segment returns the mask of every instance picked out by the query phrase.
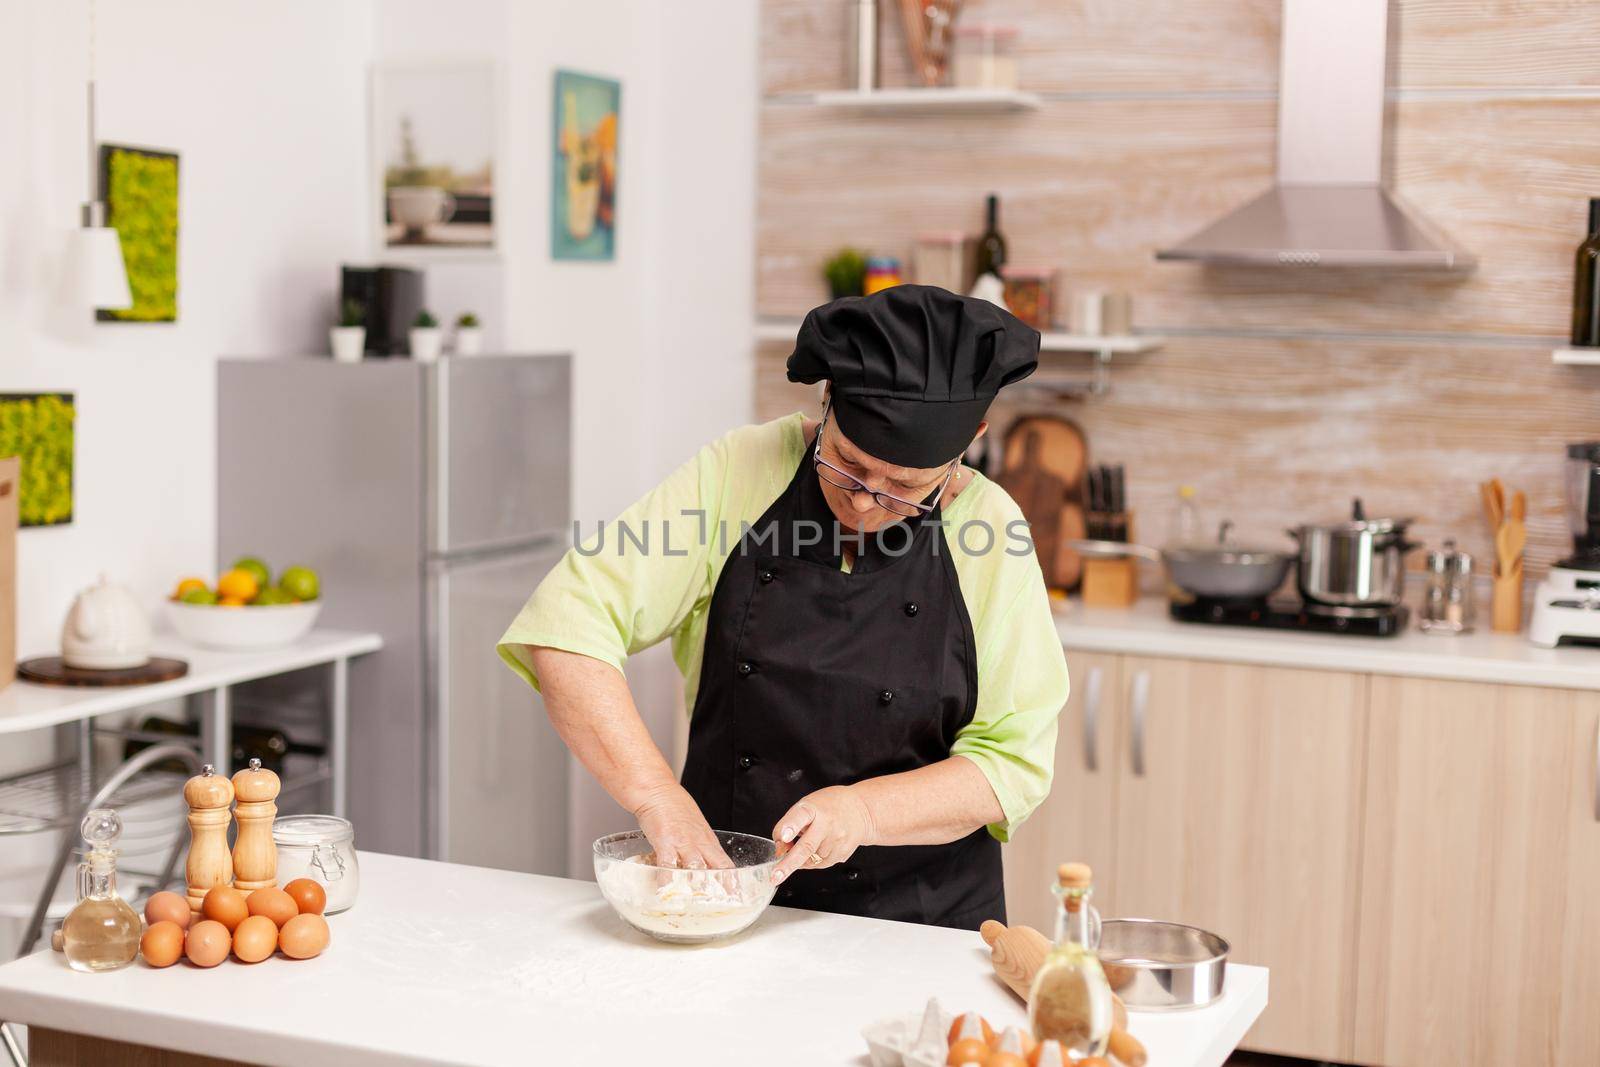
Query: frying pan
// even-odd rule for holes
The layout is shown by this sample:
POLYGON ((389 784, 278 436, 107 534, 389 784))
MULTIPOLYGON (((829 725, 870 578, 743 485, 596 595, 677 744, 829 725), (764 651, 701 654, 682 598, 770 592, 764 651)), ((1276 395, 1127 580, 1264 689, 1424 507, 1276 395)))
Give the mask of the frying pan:
POLYGON ((1279 587, 1297 558, 1297 553, 1279 550, 1227 545, 1226 538, 1231 524, 1225 522, 1220 527, 1217 545, 1176 545, 1158 550, 1144 545, 1102 540, 1072 540, 1070 546, 1086 556, 1107 558, 1131 555, 1161 564, 1173 584, 1194 596, 1221 599, 1258 599, 1266 597, 1279 587))

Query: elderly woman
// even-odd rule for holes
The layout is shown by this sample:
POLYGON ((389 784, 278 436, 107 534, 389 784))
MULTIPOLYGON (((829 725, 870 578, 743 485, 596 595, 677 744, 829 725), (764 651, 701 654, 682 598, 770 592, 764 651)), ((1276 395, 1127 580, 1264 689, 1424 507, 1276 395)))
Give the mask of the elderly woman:
POLYGON ((828 383, 829 404, 816 422, 798 414, 733 432, 708 446, 594 537, 572 550, 537 589, 498 645, 503 659, 542 692, 551 721, 576 757, 637 820, 662 862, 696 868, 728 865, 712 828, 773 836, 787 852, 774 873, 781 905, 967 928, 1005 915, 1000 845, 1049 791, 1058 711, 1067 698, 1069 680, 1039 567, 1018 508, 999 486, 961 464, 998 389, 1033 372, 1040 335, 997 306, 932 287, 899 286, 871 296, 837 300, 808 314, 787 367, 791 381, 828 383), (627 655, 670 637, 693 713, 681 785, 645 730, 621 670, 627 655))

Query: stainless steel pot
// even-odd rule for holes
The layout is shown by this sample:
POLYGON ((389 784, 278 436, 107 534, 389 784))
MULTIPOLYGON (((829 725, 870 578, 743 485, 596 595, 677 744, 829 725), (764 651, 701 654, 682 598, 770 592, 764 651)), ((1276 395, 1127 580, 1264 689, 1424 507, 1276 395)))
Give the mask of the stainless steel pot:
POLYGON ((1223 599, 1258 599, 1268 596, 1282 584, 1295 557, 1295 553, 1273 549, 1235 546, 1226 541, 1232 523, 1224 522, 1220 528, 1216 545, 1172 545, 1159 550, 1130 543, 1094 540, 1073 540, 1068 546, 1086 555, 1105 557, 1134 555, 1163 565, 1172 583, 1194 596, 1223 599))
POLYGON ((1351 520, 1322 524, 1305 524, 1289 532, 1300 545, 1296 583, 1303 598, 1316 604, 1347 608, 1376 608, 1397 605, 1403 597, 1406 553, 1420 546, 1404 538, 1412 519, 1366 518, 1359 498, 1353 504, 1351 520))
POLYGON ((1109 919, 1104 921, 1098 953, 1109 984, 1129 1010, 1177 1010, 1202 1007, 1217 1000, 1223 992, 1229 943, 1220 936, 1192 926, 1149 919, 1109 919))

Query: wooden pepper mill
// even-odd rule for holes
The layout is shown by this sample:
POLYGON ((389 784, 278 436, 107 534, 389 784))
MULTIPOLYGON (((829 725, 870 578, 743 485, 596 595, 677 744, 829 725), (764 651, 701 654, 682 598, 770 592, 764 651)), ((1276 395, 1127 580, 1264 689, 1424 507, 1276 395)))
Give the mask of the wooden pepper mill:
POLYGON ((263 769, 259 758, 251 758, 248 769, 237 772, 231 780, 237 800, 235 811, 238 827, 232 858, 235 888, 247 893, 256 889, 276 887, 276 848, 272 833, 273 823, 277 809, 274 802, 281 789, 280 779, 271 769, 263 769))
POLYGON ((182 793, 189 808, 188 820, 191 840, 185 867, 188 901, 192 912, 199 913, 205 895, 213 886, 233 884, 233 871, 227 836, 231 814, 229 809, 234 797, 234 788, 229 779, 215 774, 214 765, 206 764, 200 774, 188 780, 182 793))

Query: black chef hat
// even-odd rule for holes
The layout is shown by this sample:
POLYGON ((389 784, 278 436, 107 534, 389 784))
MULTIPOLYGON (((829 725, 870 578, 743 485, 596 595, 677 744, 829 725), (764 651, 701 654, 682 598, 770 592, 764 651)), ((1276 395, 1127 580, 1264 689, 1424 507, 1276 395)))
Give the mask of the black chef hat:
POLYGON ((875 458, 900 466, 927 468, 947 463, 966 450, 999 389, 1034 372, 1041 335, 995 303, 931 286, 897 285, 866 297, 844 297, 812 310, 804 320, 787 366, 789 380, 808 384, 827 379, 832 383, 832 407, 841 430, 850 440, 875 458))

